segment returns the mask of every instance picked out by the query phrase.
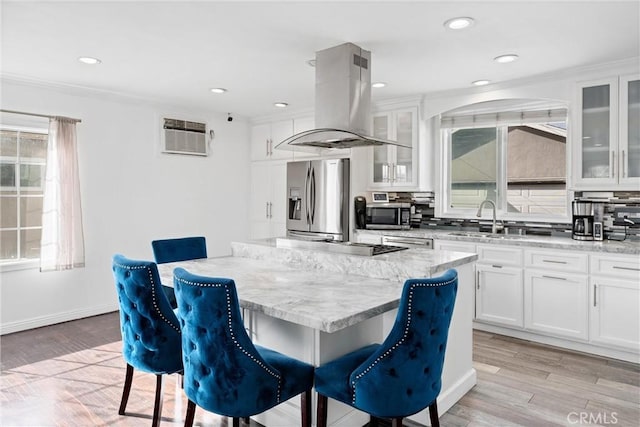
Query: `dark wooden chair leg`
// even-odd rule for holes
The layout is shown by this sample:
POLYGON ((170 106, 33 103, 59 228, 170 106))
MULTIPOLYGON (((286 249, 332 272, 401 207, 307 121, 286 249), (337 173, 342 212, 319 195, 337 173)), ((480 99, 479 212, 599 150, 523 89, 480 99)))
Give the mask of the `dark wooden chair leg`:
POLYGON ((370 419, 369 422, 368 427, 377 427, 378 425, 378 418, 372 415, 370 415, 370 419))
POLYGON ((159 427, 162 410, 163 400, 163 375, 158 374, 156 377, 156 390, 154 404, 154 410, 152 423, 152 427, 159 427))
POLYGON ((327 427, 327 409, 328 399, 325 395, 318 394, 317 409, 317 427, 327 427))
POLYGON ((185 417, 185 420, 184 427, 192 427, 194 420, 196 406, 195 403, 190 400, 188 402, 187 409, 185 417))
POLYGON ((440 427, 439 420, 437 405, 436 401, 435 401, 429 406, 429 410, 431 425, 431 427, 440 427))
POLYGON ((119 415, 124 415, 130 392, 131 388, 134 369, 131 365, 127 364, 126 369, 125 381, 122 394, 121 403, 118 411, 119 415))
POLYGON ((301 394, 301 423, 302 427, 311 427, 312 420, 311 419, 311 402, 312 398, 311 393, 311 388, 301 394))
POLYGON ((233 427, 240 427, 240 418, 238 417, 233 417, 232 422, 233 427))
POLYGON ((398 418, 393 418, 391 421, 391 426, 394 427, 403 427, 402 420, 403 422, 403 417, 396 417, 398 418))

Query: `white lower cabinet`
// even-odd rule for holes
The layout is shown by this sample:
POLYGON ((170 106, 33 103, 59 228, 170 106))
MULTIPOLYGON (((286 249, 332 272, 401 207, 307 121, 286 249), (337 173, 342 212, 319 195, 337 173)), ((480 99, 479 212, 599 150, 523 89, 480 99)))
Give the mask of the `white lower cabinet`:
POLYGON ((459 242, 455 242, 443 240, 434 240, 434 249, 439 250, 454 251, 459 252, 476 253, 475 245, 470 243, 459 242))
POLYGON ((476 266, 476 320, 484 321, 502 325, 523 327, 523 309, 522 272, 521 268, 496 265, 487 265, 479 263, 476 266))
POLYGON ((475 265, 475 328, 571 349, 588 352, 638 363, 640 355, 640 256, 632 255, 504 245, 445 240, 436 238, 433 249, 440 250, 478 253, 478 259, 475 265))
POLYGON ((584 253, 557 250, 541 249, 527 249, 524 254, 525 262, 524 298, 525 316, 525 328, 529 330, 557 336, 586 341, 588 337, 589 318, 588 299, 588 255, 584 253))
POLYGON ((590 291, 590 339, 592 343, 609 345, 640 352, 640 269, 638 257, 592 255, 590 263, 591 268, 590 291))
POLYGON ((282 236, 286 235, 286 162, 277 162, 252 162, 251 167, 250 227, 250 238, 257 239, 282 236))
POLYGON ((552 271, 546 272, 535 270, 527 270, 525 274, 524 287, 525 328, 534 331, 565 337, 583 340, 588 340, 588 283, 587 276, 552 271))

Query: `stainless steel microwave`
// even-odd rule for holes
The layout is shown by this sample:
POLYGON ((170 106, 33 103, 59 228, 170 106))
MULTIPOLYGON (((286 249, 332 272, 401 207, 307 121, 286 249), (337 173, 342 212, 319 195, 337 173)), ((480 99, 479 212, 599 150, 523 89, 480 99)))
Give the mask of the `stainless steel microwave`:
POLYGON ((365 229, 372 229, 383 230, 394 229, 410 229, 411 207, 411 203, 368 203, 366 206, 366 212, 365 229))

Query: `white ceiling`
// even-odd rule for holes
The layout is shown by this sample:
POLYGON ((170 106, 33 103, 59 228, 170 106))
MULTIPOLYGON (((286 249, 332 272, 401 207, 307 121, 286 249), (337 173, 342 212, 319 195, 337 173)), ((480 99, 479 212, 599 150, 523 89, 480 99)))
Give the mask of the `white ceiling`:
POLYGON ((450 1, 287 2, 141 1, 23 2, 2 0, 1 11, 2 27, 1 74, 5 77, 92 88, 179 105, 250 117, 276 113, 273 102, 287 101, 293 110, 314 107, 315 70, 305 63, 314 57, 316 51, 350 41, 372 52, 372 79, 389 83, 385 89, 374 89, 373 100, 470 87, 473 80, 488 79, 497 83, 539 74, 640 56, 640 1, 450 1), (471 16, 477 21, 472 28, 456 32, 444 28, 443 21, 456 16, 471 16), (511 64, 497 64, 492 58, 504 53, 517 53, 521 59, 511 64), (103 60, 99 66, 87 66, 76 61, 79 56, 93 56, 103 60), (228 92, 219 96, 208 92, 211 87, 226 87, 228 92))

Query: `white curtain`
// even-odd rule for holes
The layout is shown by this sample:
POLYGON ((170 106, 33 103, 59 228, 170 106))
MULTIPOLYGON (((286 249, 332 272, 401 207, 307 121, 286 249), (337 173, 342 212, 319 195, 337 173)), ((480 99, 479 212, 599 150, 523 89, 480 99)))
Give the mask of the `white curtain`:
POLYGON ((50 121, 47 154, 47 160, 43 207, 43 216, 41 246, 40 271, 53 271, 84 267, 84 247, 78 165, 76 143, 76 121, 64 118, 52 118, 50 121))

